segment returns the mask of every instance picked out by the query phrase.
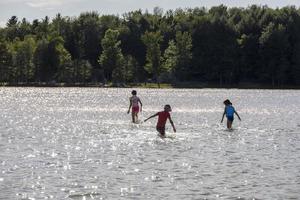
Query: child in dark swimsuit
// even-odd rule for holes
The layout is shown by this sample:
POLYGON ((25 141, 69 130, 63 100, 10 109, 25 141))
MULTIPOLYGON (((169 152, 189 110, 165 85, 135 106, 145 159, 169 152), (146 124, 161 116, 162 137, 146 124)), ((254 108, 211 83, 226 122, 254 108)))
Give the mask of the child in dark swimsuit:
POLYGON ((170 115, 171 110, 171 106, 169 105, 165 105, 164 107, 164 111, 159 112, 151 116, 145 120, 143 121, 145 122, 151 118, 158 116, 158 121, 156 126, 156 130, 160 133, 162 137, 165 137, 165 125, 168 118, 173 128, 173 131, 176 132, 176 129, 170 115))
POLYGON ((228 99, 223 102, 225 106, 224 112, 222 118, 221 122, 222 124, 225 115, 226 115, 227 121, 227 128, 230 129, 232 128, 232 124, 234 119, 234 114, 236 114, 241 122, 241 119, 239 115, 238 114, 230 101, 230 99, 229 101, 228 99))

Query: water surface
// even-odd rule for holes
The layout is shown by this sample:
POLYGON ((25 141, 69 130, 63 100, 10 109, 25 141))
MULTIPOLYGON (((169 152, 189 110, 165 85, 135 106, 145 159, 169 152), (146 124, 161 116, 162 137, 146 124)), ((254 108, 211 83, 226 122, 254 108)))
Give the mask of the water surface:
POLYGON ((178 132, 174 134, 169 123, 166 128, 169 135, 176 135, 174 139, 160 139, 155 130, 156 119, 137 125, 131 124, 127 111, 131 89, 65 88, 0 88, 0 199, 128 199, 300 199, 300 91, 294 90, 233 90, 203 89, 195 90, 173 89, 160 90, 152 89, 138 89, 138 93, 144 105, 144 110, 139 118, 143 119, 161 110, 164 104, 169 104, 173 107, 172 117, 178 132), (220 124, 223 108, 222 101, 229 97, 243 121, 234 120, 234 131, 226 131, 225 124, 220 124))

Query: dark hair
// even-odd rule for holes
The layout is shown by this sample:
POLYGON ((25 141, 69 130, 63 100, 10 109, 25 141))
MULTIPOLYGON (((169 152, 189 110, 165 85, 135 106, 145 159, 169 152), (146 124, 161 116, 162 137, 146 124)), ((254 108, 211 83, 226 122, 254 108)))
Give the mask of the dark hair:
POLYGON ((232 104, 229 99, 226 99, 223 103, 226 105, 232 105, 232 104))
POLYGON ((132 90, 131 94, 134 95, 138 94, 137 93, 136 90, 132 90))
POLYGON ((168 104, 163 107, 165 108, 167 107, 171 109, 171 106, 168 104))

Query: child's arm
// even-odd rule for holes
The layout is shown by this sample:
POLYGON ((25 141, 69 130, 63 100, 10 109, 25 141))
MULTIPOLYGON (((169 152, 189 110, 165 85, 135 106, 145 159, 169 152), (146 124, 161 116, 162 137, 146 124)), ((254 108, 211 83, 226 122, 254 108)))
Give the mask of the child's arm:
POLYGON ((241 122, 241 119, 237 112, 236 111, 234 112, 238 117, 241 122))
POLYGON ((130 109, 132 106, 132 102, 130 98, 130 103, 129 108, 127 113, 129 114, 130 113, 130 109))
POLYGON ((140 111, 142 111, 142 103, 140 99, 138 100, 141 106, 140 111))
POLYGON ((221 123, 223 123, 223 120, 226 113, 226 109, 225 108, 222 116, 221 123))
POLYGON ((158 113, 155 114, 144 120, 144 122, 145 122, 150 119, 156 116, 158 116, 158 113))
POLYGON ((169 120, 173 128, 173 131, 176 132, 176 129, 174 124, 171 118, 171 116, 169 116, 169 120))

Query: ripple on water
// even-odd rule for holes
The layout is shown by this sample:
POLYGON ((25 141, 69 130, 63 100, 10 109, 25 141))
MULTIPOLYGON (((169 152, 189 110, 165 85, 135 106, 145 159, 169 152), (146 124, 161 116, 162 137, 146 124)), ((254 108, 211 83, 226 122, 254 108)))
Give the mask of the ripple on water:
POLYGON ((263 90, 213 90, 209 89, 197 90, 173 90, 139 89, 138 93, 144 104, 143 112, 140 116, 140 121, 161 110, 163 105, 167 103, 172 105, 173 110, 171 114, 178 132, 174 134, 168 123, 166 131, 170 138, 158 138, 155 128, 156 118, 140 124, 130 124, 130 116, 126 112, 128 108, 128 99, 131 89, 67 88, 1 88, 0 123, 0 164, 0 199, 152 199, 300 199, 299 187, 300 149, 299 127, 300 95, 299 91, 263 90), (243 121, 234 120, 234 131, 227 131, 224 124, 219 123, 223 109, 222 101, 230 96, 243 121), (277 99, 287 103, 281 105, 277 99))

